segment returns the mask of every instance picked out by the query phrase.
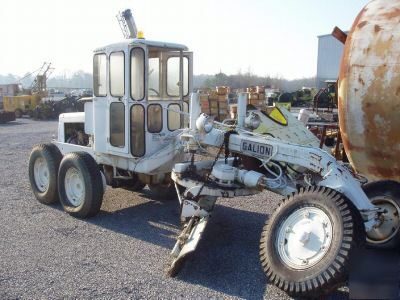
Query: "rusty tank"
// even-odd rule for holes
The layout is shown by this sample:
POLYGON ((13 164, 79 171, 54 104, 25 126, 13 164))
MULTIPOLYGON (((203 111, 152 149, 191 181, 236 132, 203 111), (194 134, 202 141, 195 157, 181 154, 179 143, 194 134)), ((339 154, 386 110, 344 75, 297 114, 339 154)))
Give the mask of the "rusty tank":
POLYGON ((357 171, 366 176, 371 180, 390 179, 400 182, 400 0, 374 0, 365 6, 356 18, 346 39, 340 69, 338 88, 339 123, 344 146, 350 162, 357 171))

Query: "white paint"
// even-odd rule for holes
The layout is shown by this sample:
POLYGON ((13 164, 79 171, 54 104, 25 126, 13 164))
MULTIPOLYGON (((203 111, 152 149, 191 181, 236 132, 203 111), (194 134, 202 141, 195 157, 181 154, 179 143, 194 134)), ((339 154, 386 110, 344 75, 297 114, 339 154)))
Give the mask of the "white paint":
POLYGON ((331 221, 327 214, 321 209, 314 207, 304 207, 291 213, 277 230, 277 242, 276 246, 280 257, 286 265, 297 270, 303 270, 312 267, 322 260, 328 252, 332 242, 333 236, 333 226, 331 221))
POLYGON ((50 176, 48 166, 46 161, 43 157, 39 157, 35 160, 34 164, 33 173, 36 186, 39 191, 43 193, 47 191, 49 187, 50 176))

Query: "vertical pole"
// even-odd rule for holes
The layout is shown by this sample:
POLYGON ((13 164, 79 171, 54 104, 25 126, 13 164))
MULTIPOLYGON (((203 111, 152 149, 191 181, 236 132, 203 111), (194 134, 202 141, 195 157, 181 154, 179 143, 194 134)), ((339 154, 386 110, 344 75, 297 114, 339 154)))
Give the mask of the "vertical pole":
POLYGON ((191 94, 190 105, 190 129, 195 130, 196 128, 196 121, 199 116, 201 113, 200 100, 199 93, 196 92, 191 94))
POLYGON ((241 92, 243 93, 239 93, 238 101, 237 106, 237 127, 239 128, 243 128, 244 126, 246 116, 247 98, 247 93, 241 92))
POLYGON ((320 140, 320 146, 319 146, 322 150, 323 148, 323 147, 326 137, 326 129, 327 131, 326 125, 323 125, 322 128, 322 134, 320 140))
POLYGON ((183 87, 184 89, 183 82, 184 80, 183 75, 184 71, 183 64, 183 53, 184 52, 180 51, 179 58, 180 63, 178 64, 180 65, 179 70, 179 88, 180 100, 183 101, 183 87))

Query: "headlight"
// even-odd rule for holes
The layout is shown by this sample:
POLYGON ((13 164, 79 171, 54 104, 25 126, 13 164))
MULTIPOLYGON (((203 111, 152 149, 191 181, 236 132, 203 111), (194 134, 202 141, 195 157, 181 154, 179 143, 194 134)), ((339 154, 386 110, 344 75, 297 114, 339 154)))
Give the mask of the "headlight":
POLYGON ((260 125, 261 124, 261 120, 259 116, 255 113, 254 112, 250 112, 250 113, 245 119, 245 123, 246 127, 247 127, 253 130, 257 129, 260 125))
POLYGON ((212 117, 205 115, 207 114, 202 114, 197 118, 196 123, 196 128, 201 132, 208 133, 212 130, 214 125, 214 121, 212 117))

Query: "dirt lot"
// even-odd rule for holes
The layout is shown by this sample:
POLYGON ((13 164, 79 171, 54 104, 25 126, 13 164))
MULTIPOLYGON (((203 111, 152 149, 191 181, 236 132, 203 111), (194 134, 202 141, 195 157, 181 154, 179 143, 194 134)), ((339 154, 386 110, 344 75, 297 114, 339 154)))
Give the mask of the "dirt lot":
MULTIPOLYGON (((159 202, 152 199, 150 192, 134 193, 118 189, 108 189, 104 197, 101 213, 88 221, 75 219, 64 213, 59 205, 45 206, 38 203, 30 190, 27 173, 28 157, 33 144, 49 141, 57 132, 57 122, 37 122, 26 119, 19 120, 0 127, 0 299, 87 298, 206 298, 286 299, 286 295, 279 290, 268 285, 258 260, 258 243, 262 227, 268 215, 277 204, 278 197, 270 192, 252 197, 220 200, 210 223, 193 259, 189 260, 186 266, 177 278, 168 278, 165 271, 169 260, 169 252, 172 248, 179 228, 177 202, 159 202)), ((347 298, 346 293, 335 293, 332 298, 347 298)))

